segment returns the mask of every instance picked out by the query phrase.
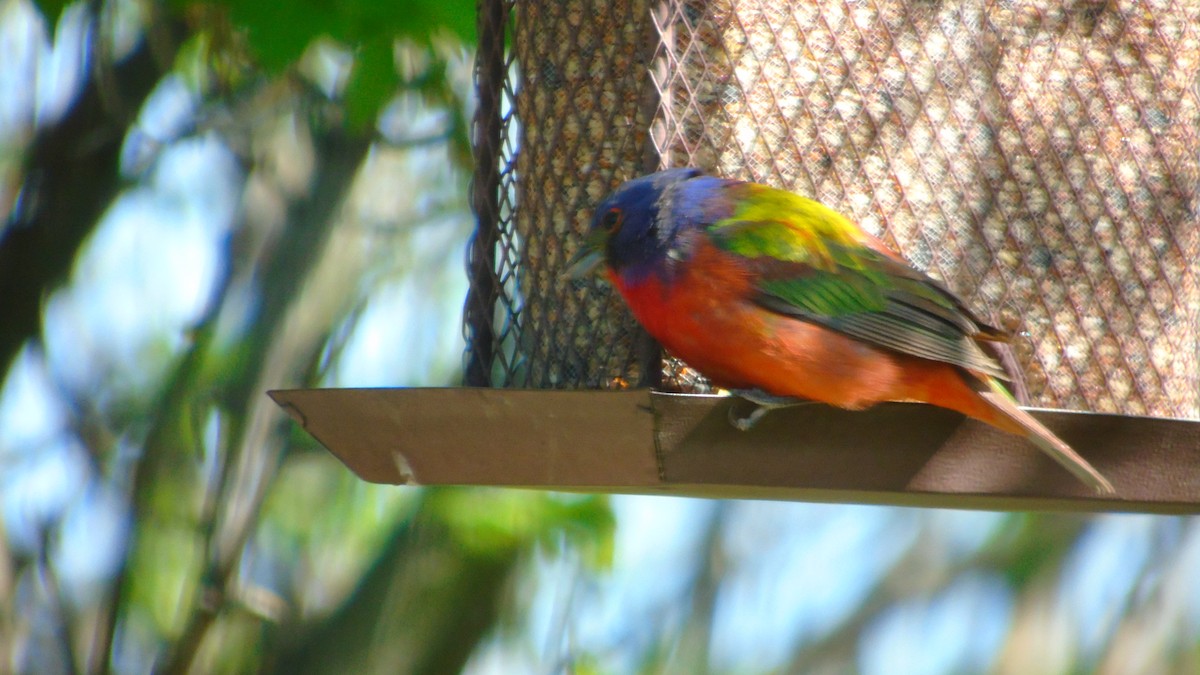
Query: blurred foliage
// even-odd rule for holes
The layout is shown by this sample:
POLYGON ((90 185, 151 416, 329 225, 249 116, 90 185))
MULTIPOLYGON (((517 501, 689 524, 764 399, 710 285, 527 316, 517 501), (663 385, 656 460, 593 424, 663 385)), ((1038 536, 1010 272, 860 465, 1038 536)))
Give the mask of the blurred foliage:
MULTIPOLYGON (((401 81, 392 63, 396 39, 409 38, 428 48, 439 43, 474 44, 476 29, 475 2, 468 0, 378 2, 374 0, 301 0, 297 1, 217 0, 205 2, 190 0, 172 0, 156 6, 156 12, 186 25, 190 40, 188 51, 202 57, 221 84, 240 84, 248 75, 245 70, 276 76, 294 68, 317 39, 330 39, 354 53, 354 65, 343 96, 350 122, 358 127, 371 124, 401 81)), ((50 25, 54 25, 70 3, 53 0, 35 0, 50 25)), ((435 88, 442 81, 435 77, 427 81, 435 88)))
MULTIPOLYGON (((51 488, 77 476, 86 489, 59 497, 37 521, 38 540, 0 549, 0 671, 447 672, 458 670, 498 625, 516 576, 539 558, 578 551, 593 570, 611 560, 613 519, 605 497, 464 490, 400 490, 363 484, 302 433, 263 394, 272 388, 372 383, 442 385, 458 382, 462 347, 458 311, 465 291, 461 252, 472 223, 465 197, 470 166, 471 58, 475 27, 474 2, 150 2, 115 0, 87 5, 37 2, 48 27, 24 68, 53 68, 54 52, 75 49, 90 66, 62 79, 76 101, 57 117, 23 112, 0 141, 21 160, 4 194, 18 195, 0 232, 0 261, 19 261, 0 270, 14 312, 0 326, 7 406, 23 411, 32 389, 55 414, 33 438, 0 436, 5 485, 29 485, 46 461, 50 440, 80 449, 46 471, 51 488), (67 592, 83 554, 60 552, 57 540, 111 554, 88 593, 67 592), (85 508, 102 527, 69 532, 67 512, 85 508), (400 340, 390 354, 379 354, 374 340, 394 333, 400 340), (110 497, 102 504, 85 496, 97 490, 110 497), (87 30, 100 38, 84 51, 87 30)), ((3 3, 0 19, 38 39, 38 16, 21 0, 3 3)), ((9 499, 3 508, 6 522, 21 524, 26 507, 9 499)))
POLYGON ((6 372, 0 405, 0 671, 41 672, 866 672, 1196 672, 1200 667, 1200 525, 1187 518, 977 513, 452 489, 401 489, 363 484, 264 397, 267 389, 299 386, 448 385, 460 380, 463 245, 473 223, 464 198, 470 167, 472 2, 99 2, 106 23, 86 69, 81 67, 85 30, 100 25, 78 4, 40 2, 52 32, 25 0, 3 0, 0 19, 7 36, 27 80, 7 88, 0 145, 0 204, 8 217, 0 230, 0 359, 6 372), (46 105, 57 97, 28 79, 40 68, 70 91, 71 106, 46 105))

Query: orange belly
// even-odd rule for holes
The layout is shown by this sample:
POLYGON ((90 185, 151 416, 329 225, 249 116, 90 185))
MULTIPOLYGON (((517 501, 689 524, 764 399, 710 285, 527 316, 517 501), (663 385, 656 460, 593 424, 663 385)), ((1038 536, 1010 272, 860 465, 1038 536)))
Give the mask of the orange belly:
POLYGON ((752 284, 747 274, 709 245, 701 245, 687 265, 682 265, 668 284, 653 274, 635 284, 626 283, 618 274, 609 274, 639 322, 669 351, 726 389, 757 388, 775 395, 810 399, 850 409, 861 409, 882 401, 920 401, 951 408, 975 417, 992 416, 954 367, 871 345, 813 323, 766 310, 749 299, 752 284))

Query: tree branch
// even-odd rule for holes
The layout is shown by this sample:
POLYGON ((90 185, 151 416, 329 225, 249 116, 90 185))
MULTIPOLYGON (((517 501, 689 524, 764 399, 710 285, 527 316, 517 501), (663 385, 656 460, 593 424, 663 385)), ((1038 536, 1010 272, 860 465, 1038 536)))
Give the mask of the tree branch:
MULTIPOLYGON (((108 116, 105 102, 107 85, 91 79, 69 112, 55 125, 39 131, 26 158, 22 191, 6 232, 0 238, 0 298, 4 299, 5 320, 0 323, 0 368, 7 369, 24 342, 40 333, 42 303, 53 289, 65 279, 80 246, 120 187, 119 152, 132 119, 108 116)), ((139 108, 163 74, 143 42, 121 63, 111 69, 122 99, 133 109, 139 108)))
MULTIPOLYGON (((228 457, 222 467, 217 500, 226 508, 203 525, 207 557, 198 602, 192 609, 184 629, 164 661, 163 672, 188 672, 206 633, 226 604, 227 588, 241 552, 257 520, 264 498, 278 466, 283 441, 258 438, 250 442, 250 435, 263 432, 261 424, 246 423, 259 406, 254 404, 263 394, 260 384, 280 327, 289 309, 300 296, 295 290, 308 275, 324 247, 338 210, 371 143, 368 137, 349 136, 340 130, 329 130, 318 136, 318 168, 314 183, 304 199, 297 200, 290 206, 287 230, 264 267, 260 292, 260 312, 246 340, 247 349, 242 362, 248 366, 237 370, 222 390, 226 409, 244 412, 232 418, 230 436, 239 452, 228 457), (237 464, 253 463, 261 470, 245 472, 234 471, 237 464), (243 475, 251 476, 252 486, 239 483, 243 475)), ((278 437, 278 429, 267 429, 265 433, 278 437)))

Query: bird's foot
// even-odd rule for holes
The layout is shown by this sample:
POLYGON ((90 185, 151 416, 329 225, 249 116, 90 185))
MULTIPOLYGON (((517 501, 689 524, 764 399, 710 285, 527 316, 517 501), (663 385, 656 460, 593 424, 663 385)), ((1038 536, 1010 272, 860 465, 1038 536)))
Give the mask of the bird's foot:
POLYGON ((731 425, 741 431, 747 431, 754 427, 765 415, 774 410, 808 404, 814 402, 809 400, 777 396, 756 389, 742 390, 730 390, 735 396, 747 400, 755 406, 751 412, 744 416, 738 415, 735 405, 731 405, 728 410, 728 417, 731 425))
POLYGON ((739 416, 734 406, 730 406, 728 413, 729 421, 732 426, 740 431, 747 431, 754 427, 760 419, 773 409, 765 406, 760 406, 756 404, 754 409, 747 416, 739 416))

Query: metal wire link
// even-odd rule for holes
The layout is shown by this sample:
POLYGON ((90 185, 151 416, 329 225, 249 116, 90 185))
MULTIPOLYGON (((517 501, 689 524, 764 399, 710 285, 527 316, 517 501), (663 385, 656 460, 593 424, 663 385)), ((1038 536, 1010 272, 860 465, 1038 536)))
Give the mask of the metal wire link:
MULTIPOLYGON (((501 203, 494 271, 502 291, 494 306, 493 385, 604 387, 646 380, 647 351, 624 312, 602 285, 564 286, 557 275, 592 207, 613 184, 659 166, 695 165, 716 173, 768 182, 807 194, 847 214, 949 285, 996 323, 1018 335, 1014 347, 1034 403, 1053 407, 1193 417, 1200 413, 1200 364, 1196 361, 1200 298, 1194 262, 1200 255, 1197 203, 1200 150, 1200 1, 1115 2, 846 0, 820 3, 765 0, 614 2, 521 2, 505 67, 502 148, 496 193, 501 203)), ((697 386, 694 373, 668 363, 665 382, 680 389, 697 386)))

